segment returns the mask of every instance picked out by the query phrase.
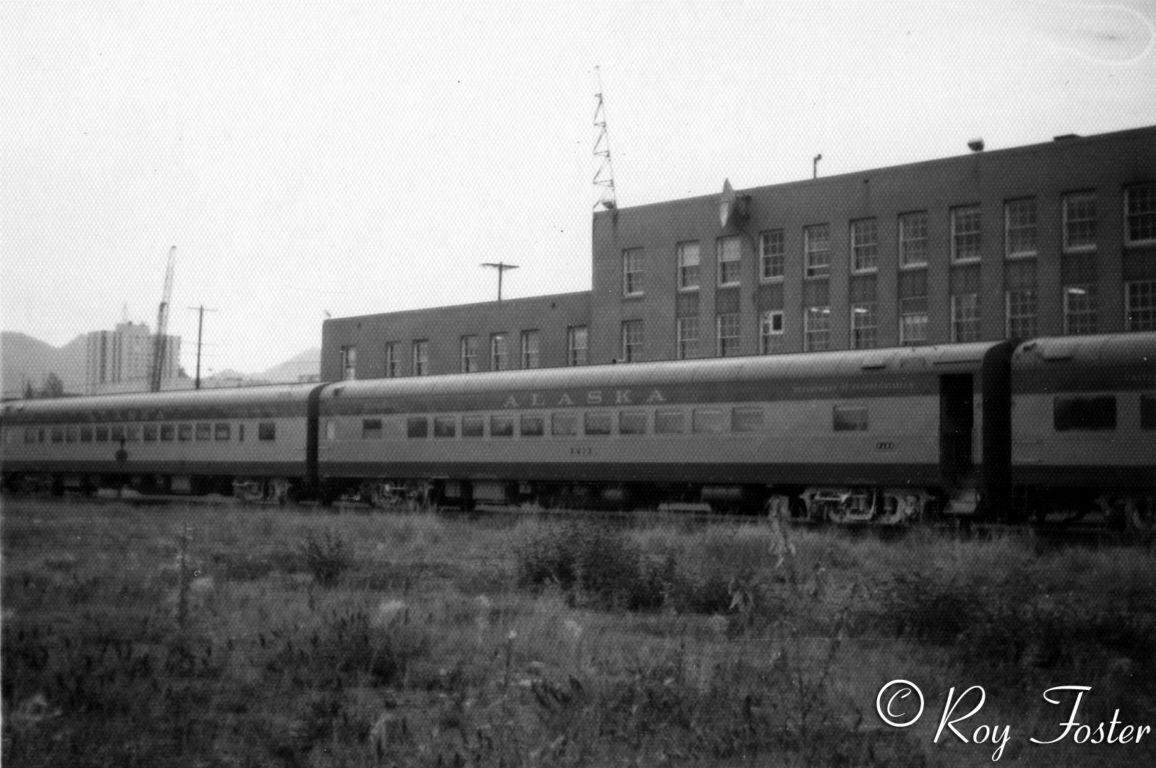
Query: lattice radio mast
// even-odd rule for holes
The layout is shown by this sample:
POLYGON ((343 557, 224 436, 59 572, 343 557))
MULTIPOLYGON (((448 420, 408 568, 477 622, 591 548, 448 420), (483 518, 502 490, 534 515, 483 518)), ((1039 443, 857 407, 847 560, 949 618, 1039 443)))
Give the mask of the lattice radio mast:
POLYGON ((600 72, 600 67, 596 66, 595 71, 598 83, 598 91, 596 95, 596 108, 594 118, 594 126, 599 130, 594 146, 594 155, 598 166, 592 182, 599 191, 599 196, 594 206, 602 205, 605 209, 612 210, 617 207, 616 192, 608 137, 606 116, 600 72))

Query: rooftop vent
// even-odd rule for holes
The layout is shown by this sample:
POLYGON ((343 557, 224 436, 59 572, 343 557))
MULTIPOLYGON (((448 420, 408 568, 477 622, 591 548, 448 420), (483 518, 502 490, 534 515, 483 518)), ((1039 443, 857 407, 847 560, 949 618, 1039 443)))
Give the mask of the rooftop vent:
POLYGON ((1081 138, 1079 134, 1070 133, 1068 134, 1054 136, 1054 141, 1064 141, 1081 138))
POLYGON ((982 138, 976 138, 968 141, 968 148, 974 152, 978 152, 983 151, 984 147, 984 142, 982 138))

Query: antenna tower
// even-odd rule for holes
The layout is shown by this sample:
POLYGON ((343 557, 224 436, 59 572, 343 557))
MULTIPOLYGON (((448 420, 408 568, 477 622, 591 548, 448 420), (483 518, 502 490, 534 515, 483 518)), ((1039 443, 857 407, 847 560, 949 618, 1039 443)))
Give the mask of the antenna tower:
POLYGON ((615 184, 608 138, 606 115, 601 83, 600 67, 596 66, 595 71, 598 82, 598 91, 596 95, 596 106, 594 118, 594 126, 599 130, 594 146, 594 155, 598 166, 592 182, 599 191, 599 197, 594 206, 601 205, 610 211, 617 207, 615 184))

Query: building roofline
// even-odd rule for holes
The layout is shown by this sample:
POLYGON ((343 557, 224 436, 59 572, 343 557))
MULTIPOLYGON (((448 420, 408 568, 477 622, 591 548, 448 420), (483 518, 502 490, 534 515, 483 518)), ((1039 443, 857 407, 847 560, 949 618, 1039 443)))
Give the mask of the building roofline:
MULTIPOLYGON (((1065 148, 1104 141, 1141 136, 1147 133, 1156 134, 1156 125, 1084 136, 1069 134, 1057 136, 1050 141, 999 149, 974 151, 962 154, 889 166, 881 166, 811 179, 803 179, 745 188, 736 191, 747 194, 829 183, 879 172, 901 172, 941 164, 966 162, 994 155, 1008 157, 1023 153, 1037 152, 1046 148, 1065 148)), ((593 217, 613 216, 616 212, 641 210, 678 203, 691 203, 717 200, 719 193, 714 193, 659 201, 632 206, 619 206, 613 210, 596 210, 593 217)))
POLYGON ((524 304, 532 302, 541 302, 551 300, 562 300, 591 295, 592 291, 588 290, 513 298, 505 298, 500 301, 492 300, 462 304, 454 304, 431 307, 425 307, 400 310, 330 318, 323 321, 323 326, 332 323, 341 323, 385 316, 396 317, 403 317, 411 315, 419 315, 437 311, 462 311, 480 308, 492 309, 499 306, 524 304))

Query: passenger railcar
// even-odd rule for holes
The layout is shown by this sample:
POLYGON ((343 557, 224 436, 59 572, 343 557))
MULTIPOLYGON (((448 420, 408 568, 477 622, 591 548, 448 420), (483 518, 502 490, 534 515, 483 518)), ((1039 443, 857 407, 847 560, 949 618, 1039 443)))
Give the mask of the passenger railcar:
POLYGON ((207 390, 10 402, 3 406, 3 471, 6 486, 85 490, 108 486, 127 486, 149 493, 236 493, 249 496, 284 495, 301 484, 308 474, 309 402, 316 403, 317 385, 207 390))
MULTIPOLYGON (((769 490, 808 517, 897 521, 920 515, 962 481, 981 485, 984 386, 995 386, 1004 400, 1008 344, 983 343, 951 346, 674 362, 339 383, 320 393, 320 481, 334 494, 356 492, 370 499, 408 479, 433 480, 436 494, 451 502, 533 503, 585 507, 600 504, 686 502, 728 507, 762 503, 769 490)), ((997 417, 1007 411, 993 405, 986 413, 997 417)), ((1006 449, 991 449, 1006 460, 1006 449)))
POLYGON ((1016 506, 1039 517, 1076 518, 1092 512, 1133 525, 1150 526, 1156 513, 1156 342, 1154 333, 1081 337, 1044 338, 1023 343, 1016 349, 1012 362, 1012 473, 1015 480, 1016 506))

